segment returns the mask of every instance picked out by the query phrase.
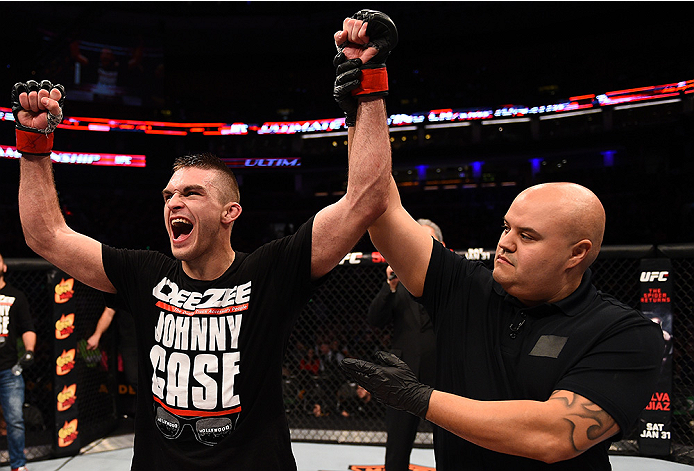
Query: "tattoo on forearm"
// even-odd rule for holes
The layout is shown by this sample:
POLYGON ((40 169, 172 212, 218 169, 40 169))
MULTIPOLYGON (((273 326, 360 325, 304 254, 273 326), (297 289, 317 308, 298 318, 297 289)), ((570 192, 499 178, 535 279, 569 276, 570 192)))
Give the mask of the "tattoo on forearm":
POLYGON ((557 401, 561 401, 567 409, 567 413, 564 419, 570 426, 570 436, 568 437, 574 449, 578 452, 583 452, 598 441, 602 440, 614 433, 613 427, 615 423, 611 416, 601 409, 599 406, 585 398, 574 393, 563 392, 559 395, 560 391, 556 391, 551 395, 550 400, 557 401), (591 442, 587 447, 580 448, 577 444, 577 441, 585 437, 591 442), (613 432, 609 435, 605 435, 609 432, 613 432))

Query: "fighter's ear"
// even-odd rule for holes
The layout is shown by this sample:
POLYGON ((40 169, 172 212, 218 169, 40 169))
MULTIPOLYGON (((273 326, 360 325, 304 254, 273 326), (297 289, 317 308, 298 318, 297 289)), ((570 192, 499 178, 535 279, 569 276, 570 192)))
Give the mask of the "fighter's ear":
POLYGON ((226 224, 230 224, 234 222, 240 215, 242 211, 240 204, 235 202, 229 202, 225 207, 222 213, 222 223, 226 224))

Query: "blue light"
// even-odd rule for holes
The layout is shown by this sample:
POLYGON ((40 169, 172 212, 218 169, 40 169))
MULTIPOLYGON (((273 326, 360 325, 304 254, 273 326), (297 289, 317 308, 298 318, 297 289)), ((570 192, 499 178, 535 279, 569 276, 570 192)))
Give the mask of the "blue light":
POLYGON ((485 163, 481 161, 471 162, 473 178, 478 179, 480 179, 482 174, 482 165, 485 163))
POLYGON ((418 175, 418 180, 422 181, 426 180, 426 172, 428 168, 428 165, 420 165, 416 167, 418 175))
POLYGON ((531 172, 533 177, 537 175, 540 171, 542 162, 543 162, 543 159, 539 158, 531 158, 533 159, 529 159, 529 161, 531 165, 531 172))
POLYGON ((603 157, 603 163, 604 167, 612 167, 614 164, 614 157, 617 151, 613 150, 610 150, 606 151, 600 152, 603 157))

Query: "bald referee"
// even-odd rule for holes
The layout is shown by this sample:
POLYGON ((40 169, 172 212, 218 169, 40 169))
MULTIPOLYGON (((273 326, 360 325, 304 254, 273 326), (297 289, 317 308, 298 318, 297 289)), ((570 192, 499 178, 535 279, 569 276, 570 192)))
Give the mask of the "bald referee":
POLYGON ((380 352, 378 365, 350 358, 343 361, 344 369, 379 400, 395 408, 408 411, 436 424, 434 435, 436 463, 438 471, 485 470, 611 470, 607 451, 611 441, 618 440, 633 424, 653 393, 663 350, 663 336, 660 327, 640 313, 592 286, 590 266, 599 253, 606 223, 602 203, 588 188, 572 183, 550 183, 531 187, 517 195, 500 224, 501 234, 496 249, 493 271, 454 253, 421 231, 402 205, 396 185, 392 180, 389 207, 369 230, 372 241, 398 275, 405 287, 424 304, 434 323, 437 339, 437 371, 434 385, 421 384, 404 363, 390 353, 380 352))

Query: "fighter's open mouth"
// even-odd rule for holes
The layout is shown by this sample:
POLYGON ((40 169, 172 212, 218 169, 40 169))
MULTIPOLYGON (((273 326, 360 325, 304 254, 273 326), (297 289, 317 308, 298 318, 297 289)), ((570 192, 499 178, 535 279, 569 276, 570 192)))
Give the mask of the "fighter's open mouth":
POLYGON ((186 235, 190 233, 193 228, 193 224, 186 220, 182 218, 179 218, 172 220, 171 225, 172 229, 172 233, 174 240, 179 239, 182 235, 186 235))

